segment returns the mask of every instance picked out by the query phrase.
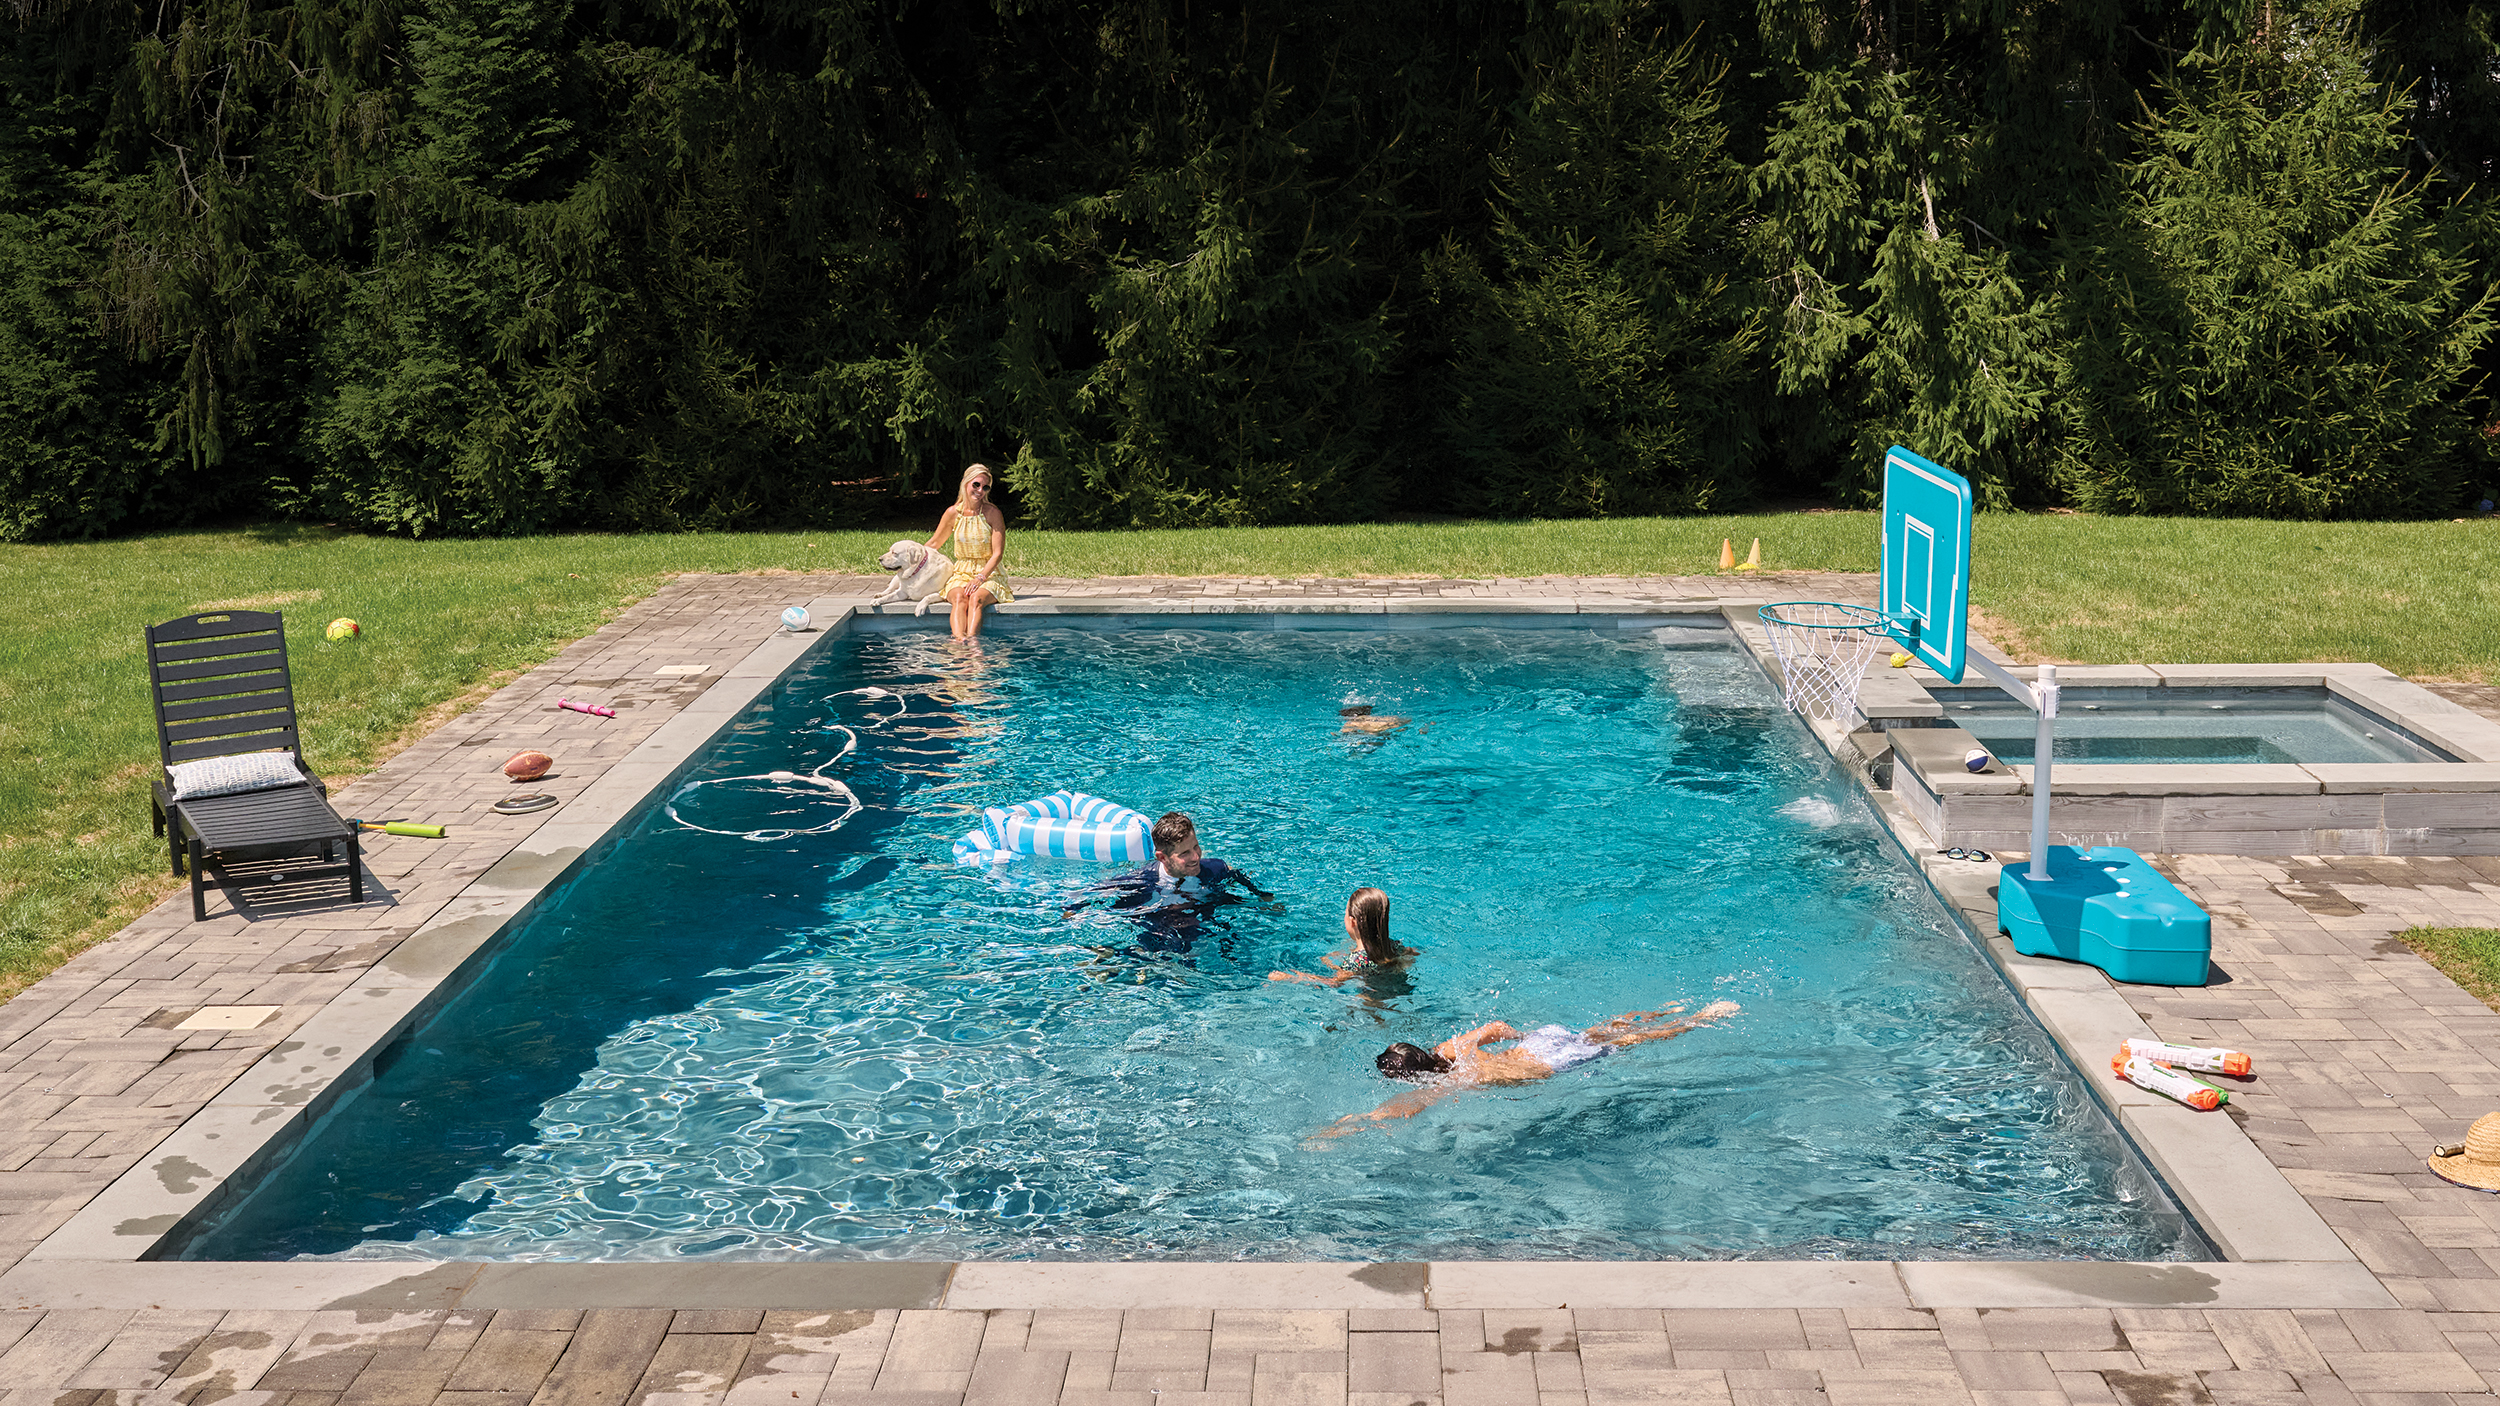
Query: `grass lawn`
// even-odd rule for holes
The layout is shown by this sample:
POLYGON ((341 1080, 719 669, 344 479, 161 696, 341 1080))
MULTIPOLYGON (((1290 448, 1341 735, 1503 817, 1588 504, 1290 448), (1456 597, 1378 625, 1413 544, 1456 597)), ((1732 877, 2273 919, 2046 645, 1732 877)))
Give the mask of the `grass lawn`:
POLYGON ((2484 928, 2441 928, 2416 926, 2398 934, 2399 938, 2455 980, 2463 989, 2500 1009, 2500 930, 2484 928))
MULTIPOLYGON (((0 592, 17 604, 0 621, 0 997, 133 919, 174 887, 146 822, 146 781, 156 757, 142 651, 142 626, 214 605, 285 611, 310 759, 325 776, 344 781, 681 572, 870 570, 889 532, 791 533, 414 542, 281 527, 252 531, 175 533, 97 544, 0 547, 0 592), (358 618, 368 633, 353 645, 327 645, 320 628, 337 615, 358 618)), ((2075 662, 2371 659, 2406 675, 2492 681, 2500 662, 2500 523, 2304 524, 2006 515, 1980 519, 1973 601, 2000 642, 2028 656, 2075 662)), ((1083 534, 1012 531, 1007 564, 1011 575, 1510 576, 1711 572, 1723 537, 1742 551, 1757 536, 1772 569, 1874 571, 1878 521, 1865 512, 1592 522, 1415 524, 1083 534)))

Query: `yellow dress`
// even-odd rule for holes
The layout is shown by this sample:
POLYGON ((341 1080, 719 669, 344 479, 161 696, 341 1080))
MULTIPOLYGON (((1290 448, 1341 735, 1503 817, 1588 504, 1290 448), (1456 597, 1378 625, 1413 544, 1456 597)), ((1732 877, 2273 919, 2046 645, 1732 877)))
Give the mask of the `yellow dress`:
MULTIPOLYGON (((953 545, 954 567, 943 590, 949 595, 959 587, 969 584, 988 560, 993 540, 992 529, 983 515, 958 511, 954 528, 953 545)), ((1002 574, 995 572, 982 588, 996 604, 1010 602, 1015 599, 1002 574)))

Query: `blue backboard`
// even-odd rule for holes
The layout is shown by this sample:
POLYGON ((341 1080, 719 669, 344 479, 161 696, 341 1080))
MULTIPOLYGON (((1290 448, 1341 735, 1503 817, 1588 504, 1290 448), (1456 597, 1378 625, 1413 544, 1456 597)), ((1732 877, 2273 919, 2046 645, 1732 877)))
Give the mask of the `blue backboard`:
POLYGON ((1894 445, 1885 456, 1880 609, 1886 619, 1886 632, 1907 651, 1951 682, 1960 682, 1964 674, 1973 499, 1967 479, 1905 448, 1894 445))

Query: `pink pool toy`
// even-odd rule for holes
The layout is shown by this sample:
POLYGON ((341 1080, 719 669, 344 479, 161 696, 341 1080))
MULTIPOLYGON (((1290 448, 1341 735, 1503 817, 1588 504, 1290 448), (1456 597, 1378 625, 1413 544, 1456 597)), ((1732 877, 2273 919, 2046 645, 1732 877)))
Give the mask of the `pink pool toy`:
POLYGON ((613 717, 617 715, 612 707, 592 703, 578 702, 567 699, 559 699, 558 708, 604 717, 613 717))

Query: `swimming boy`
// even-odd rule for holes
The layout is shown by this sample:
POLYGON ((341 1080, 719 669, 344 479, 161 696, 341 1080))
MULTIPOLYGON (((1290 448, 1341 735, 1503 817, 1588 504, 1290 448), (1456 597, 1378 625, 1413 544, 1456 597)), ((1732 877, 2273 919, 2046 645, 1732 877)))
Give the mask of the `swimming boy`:
POLYGON ((1375 714, 1373 704, 1356 704, 1339 708, 1341 734, 1380 736, 1407 725, 1411 720, 1403 716, 1384 716, 1375 714))
POLYGON ((1672 1019, 1681 1008, 1627 1013, 1577 1033, 1559 1025, 1546 1025, 1525 1034, 1498 1020, 1451 1038, 1429 1052, 1406 1042, 1391 1045, 1376 1057, 1376 1066, 1387 1078, 1434 1081, 1399 1094, 1367 1113, 1346 1116, 1314 1136, 1321 1138, 1343 1136, 1368 1124, 1413 1116, 1441 1099, 1466 1088, 1532 1082, 1636 1044, 1673 1037, 1738 1012, 1735 1002, 1714 1002, 1693 1016, 1672 1019), (1491 1050, 1485 1045, 1516 1042, 1510 1049, 1491 1050))

